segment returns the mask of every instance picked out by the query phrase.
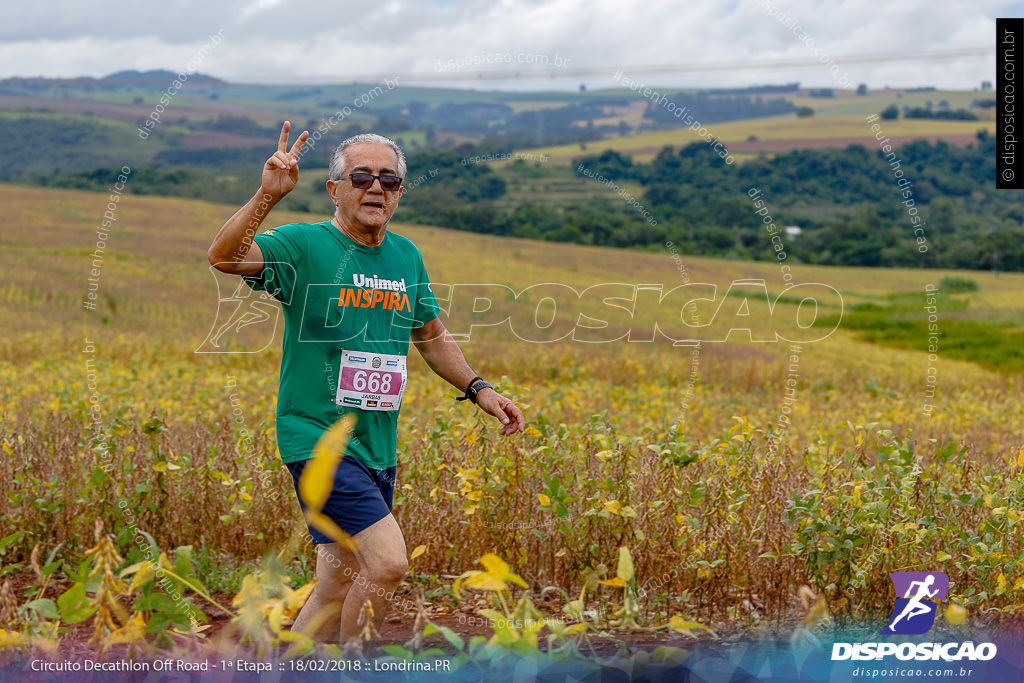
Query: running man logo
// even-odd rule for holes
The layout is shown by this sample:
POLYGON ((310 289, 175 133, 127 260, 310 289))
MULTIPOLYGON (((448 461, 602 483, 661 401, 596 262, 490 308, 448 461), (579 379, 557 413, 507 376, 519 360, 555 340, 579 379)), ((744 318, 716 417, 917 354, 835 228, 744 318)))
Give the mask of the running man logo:
POLYGON ((938 602, 946 600, 949 583, 949 577, 944 572, 894 572, 890 576, 895 588, 897 598, 888 624, 882 633, 886 635, 896 634, 907 635, 917 635, 924 634, 932 628, 938 609, 938 602))
POLYGON ((243 280, 221 273, 211 266, 210 271, 214 277, 218 292, 218 302, 215 318, 206 337, 193 352, 198 353, 258 353, 268 348, 274 340, 281 310, 276 299, 269 292, 252 290, 243 280))

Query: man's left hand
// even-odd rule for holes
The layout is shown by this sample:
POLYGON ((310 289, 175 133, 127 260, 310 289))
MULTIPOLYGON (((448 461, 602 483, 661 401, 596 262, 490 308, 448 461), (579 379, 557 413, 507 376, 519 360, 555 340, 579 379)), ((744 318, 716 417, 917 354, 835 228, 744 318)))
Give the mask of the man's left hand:
POLYGON ((503 435, 510 435, 524 430, 525 420, 522 412, 512 400, 498 393, 492 389, 483 389, 476 397, 477 404, 481 409, 499 419, 504 424, 499 433, 503 435))

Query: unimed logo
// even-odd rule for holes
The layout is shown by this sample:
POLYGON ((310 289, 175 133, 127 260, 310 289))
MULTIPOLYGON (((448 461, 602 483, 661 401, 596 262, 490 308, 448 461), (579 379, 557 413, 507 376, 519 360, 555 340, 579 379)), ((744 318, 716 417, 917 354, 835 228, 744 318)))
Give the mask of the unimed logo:
MULTIPOLYGON (((895 587, 896 596, 894 609, 881 635, 920 635, 932 630, 940 602, 946 599, 950 579, 944 572, 928 572, 895 572, 889 575, 895 587)), ((976 644, 972 641, 939 643, 933 642, 877 642, 833 643, 831 660, 880 660, 893 655, 899 660, 936 661, 988 661, 997 655, 997 646, 993 643, 976 644)))
POLYGON ((893 572, 890 576, 896 591, 896 599, 894 608, 888 624, 882 633, 887 634, 917 635, 927 633, 933 626, 938 609, 938 602, 946 599, 949 583, 949 577, 944 572, 893 572))

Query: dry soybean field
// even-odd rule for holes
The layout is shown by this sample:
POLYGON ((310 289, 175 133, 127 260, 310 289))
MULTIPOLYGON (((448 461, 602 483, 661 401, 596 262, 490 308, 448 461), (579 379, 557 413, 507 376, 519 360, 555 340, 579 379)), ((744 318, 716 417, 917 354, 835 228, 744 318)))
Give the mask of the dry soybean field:
MULTIPOLYGON (((497 238, 420 226, 396 225, 419 246, 440 299, 450 295, 449 329, 471 334, 462 346, 473 367, 524 407, 527 433, 506 439, 411 352, 410 377, 400 421, 396 511, 412 558, 395 617, 410 630, 418 598, 443 637, 479 635, 532 643, 638 630, 671 644, 762 629, 789 632, 885 620, 892 605, 891 571, 943 570, 952 580, 945 616, 949 626, 1017 621, 1024 601, 1023 381, 1017 370, 969 362, 945 345, 929 355, 926 336, 885 345, 847 324, 853 312, 908 302, 921 322, 934 310, 939 333, 970 320, 1022 320, 1024 275, 802 266, 798 244, 790 245, 790 281, 777 264, 692 258, 673 249, 629 251, 497 238), (507 618, 558 617, 548 625, 475 627, 489 594, 453 587, 455 577, 482 567, 505 587, 507 618), (487 297, 510 321, 471 329, 477 297, 487 297), (699 297, 682 320, 701 322, 692 343, 685 340, 678 303, 699 297), (976 281, 977 290, 949 291, 948 282, 976 281)), ((205 249, 232 207, 185 200, 125 195, 101 248, 96 233, 105 212, 105 195, 0 185, 3 203, 0 374, 0 620, 21 642, 49 646, 111 647, 181 647, 197 626, 277 638, 312 576, 313 557, 292 485, 275 449, 274 417, 283 323, 275 307, 260 302, 229 323, 230 308, 254 301, 236 279, 210 273, 205 249), (169 584, 144 575, 164 566, 169 584)), ((269 223, 323 219, 319 216, 273 214, 269 223)))

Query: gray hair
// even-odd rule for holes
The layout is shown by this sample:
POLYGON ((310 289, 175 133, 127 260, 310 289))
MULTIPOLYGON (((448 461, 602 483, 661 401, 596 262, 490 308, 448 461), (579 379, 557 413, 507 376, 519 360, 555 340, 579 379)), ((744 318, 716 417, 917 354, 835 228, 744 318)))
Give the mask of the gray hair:
POLYGON ((386 144, 395 152, 398 162, 397 174, 404 178, 407 171, 406 159, 404 153, 396 143, 388 137, 372 133, 363 133, 348 138, 341 142, 331 155, 329 170, 329 179, 336 181, 345 175, 346 165, 346 160, 344 152, 348 147, 359 144, 368 143, 386 144))

